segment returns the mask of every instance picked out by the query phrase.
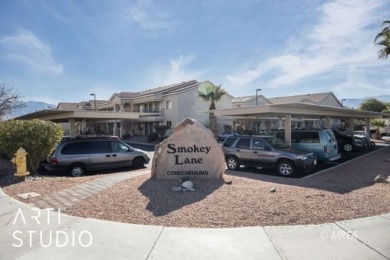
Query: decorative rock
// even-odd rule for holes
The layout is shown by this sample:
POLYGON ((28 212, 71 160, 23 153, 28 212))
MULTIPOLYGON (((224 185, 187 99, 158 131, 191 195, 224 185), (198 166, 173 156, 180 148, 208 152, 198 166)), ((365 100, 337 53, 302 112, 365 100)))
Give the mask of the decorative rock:
POLYGON ((186 192, 187 191, 193 192, 197 190, 194 188, 186 188, 186 192))
POLYGON ((171 187, 171 190, 175 192, 179 192, 183 191, 183 188, 180 186, 174 186, 176 187, 171 187))
POLYGON ((272 188, 268 191, 272 193, 276 192, 276 188, 272 188))
POLYGON ((41 196, 40 195, 40 194, 33 192, 29 192, 27 193, 17 194, 17 196, 23 199, 27 199, 37 197, 41 196))
POLYGON ((181 186, 185 188, 186 189, 191 189, 195 186, 194 185, 191 181, 186 181, 184 182, 183 182, 181 186))
POLYGON ((380 175, 377 175, 374 179, 374 182, 377 183, 382 183, 387 181, 380 175))
POLYGON ((152 164, 151 177, 159 179, 182 179, 185 183, 187 177, 202 179, 208 179, 221 178, 225 170, 225 158, 221 147, 217 142, 211 131, 194 119, 188 118, 181 122, 176 126, 172 135, 156 146, 152 164))

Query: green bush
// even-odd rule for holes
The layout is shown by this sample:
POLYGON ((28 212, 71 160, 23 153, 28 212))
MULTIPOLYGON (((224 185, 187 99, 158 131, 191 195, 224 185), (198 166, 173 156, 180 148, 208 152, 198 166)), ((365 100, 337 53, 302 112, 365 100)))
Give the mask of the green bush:
POLYGON ((35 119, 33 120, 9 120, 0 122, 0 148, 2 153, 10 160, 21 146, 28 152, 27 159, 27 167, 30 173, 34 173, 38 167, 40 162, 46 158, 50 152, 54 149, 56 144, 60 141, 63 135, 63 130, 57 123, 35 119))

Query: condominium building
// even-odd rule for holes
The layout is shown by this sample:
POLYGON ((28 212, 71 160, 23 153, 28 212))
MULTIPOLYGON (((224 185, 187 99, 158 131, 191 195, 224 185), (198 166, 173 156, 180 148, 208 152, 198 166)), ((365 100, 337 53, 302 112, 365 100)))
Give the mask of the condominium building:
MULTIPOLYGON (((173 128, 179 122, 187 117, 194 118, 205 126, 209 126, 209 108, 210 104, 198 97, 198 91, 199 87, 203 82, 193 81, 183 82, 166 86, 163 86, 138 92, 126 92, 114 93, 109 100, 90 100, 86 102, 74 103, 67 103, 63 102, 59 103, 57 109, 86 110, 126 112, 133 112, 139 115, 139 119, 98 121, 86 120, 79 125, 78 132, 82 134, 108 134, 117 135, 124 138, 136 135, 148 135, 155 131, 155 125, 166 125, 173 128)), ((233 97, 227 93, 222 98, 216 105, 218 109, 231 107, 233 97)), ((218 119, 217 123, 219 132, 223 131, 224 124, 231 125, 231 120, 218 119)))

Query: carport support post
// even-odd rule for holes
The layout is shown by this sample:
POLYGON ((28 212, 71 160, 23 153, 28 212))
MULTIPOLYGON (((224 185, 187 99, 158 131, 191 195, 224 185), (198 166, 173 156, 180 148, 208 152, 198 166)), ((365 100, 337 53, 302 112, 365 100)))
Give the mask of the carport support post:
POLYGON ((366 133, 369 137, 370 139, 371 137, 371 130, 370 132, 371 125, 370 127, 371 122, 370 119, 366 119, 365 122, 365 135, 366 133))
POLYGON ((325 119, 325 125, 326 129, 331 129, 330 120, 331 122, 331 120, 330 116, 326 116, 325 119))
POLYGON ((291 114, 286 114, 285 117, 285 143, 289 146, 291 146, 291 114))
POLYGON ((75 138, 76 134, 75 133, 76 124, 75 123, 75 119, 69 119, 69 132, 70 138, 75 138))
POLYGON ((349 129, 348 127, 349 132, 353 134, 354 130, 354 120, 355 119, 351 118, 349 120, 349 129))

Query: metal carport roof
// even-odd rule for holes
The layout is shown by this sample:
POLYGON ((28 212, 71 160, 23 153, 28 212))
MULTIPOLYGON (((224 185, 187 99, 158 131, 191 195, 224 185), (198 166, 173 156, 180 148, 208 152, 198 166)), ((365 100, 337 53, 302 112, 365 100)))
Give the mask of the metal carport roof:
POLYGON ((214 111, 216 116, 248 116, 273 116, 277 115, 281 116, 289 114, 296 116, 308 116, 327 117, 325 116, 340 118, 368 119, 382 118, 383 114, 382 113, 344 108, 303 103, 290 103, 288 104, 270 104, 253 106, 243 107, 239 107, 224 109, 219 109, 214 111))

